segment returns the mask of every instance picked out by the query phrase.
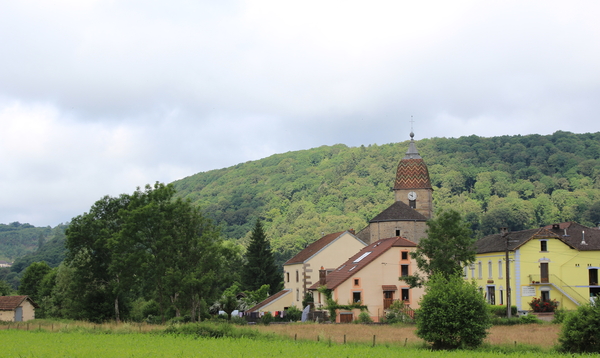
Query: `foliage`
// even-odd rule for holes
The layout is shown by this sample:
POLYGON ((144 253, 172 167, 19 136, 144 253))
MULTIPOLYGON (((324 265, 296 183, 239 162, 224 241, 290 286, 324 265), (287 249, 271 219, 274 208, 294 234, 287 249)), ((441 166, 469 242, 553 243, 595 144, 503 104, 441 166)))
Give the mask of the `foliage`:
POLYGON ((260 289, 265 284, 272 288, 271 294, 278 292, 283 288, 283 283, 282 276, 275 264, 269 241, 267 239, 262 226, 261 221, 257 219, 250 239, 250 243, 247 249, 246 256, 247 261, 242 270, 243 286, 248 290, 252 291, 260 289))
POLYGON ((179 325, 180 324, 171 325, 163 331, 164 334, 191 335, 203 337, 218 338, 228 337, 235 338, 245 337, 250 338, 259 338, 261 335, 258 331, 246 328, 240 328, 228 323, 202 322, 200 323, 187 324, 179 325))
POLYGON ((13 291, 9 284, 6 282, 2 280, 0 280, 0 296, 7 296, 12 295, 13 291))
POLYGON ((241 289, 237 283, 235 283, 225 290, 222 295, 218 302, 220 309, 226 313, 229 320, 231 319, 231 315, 233 311, 239 308, 241 303, 237 296, 241 293, 241 289))
POLYGON ((296 322, 301 320, 303 311, 296 307, 296 306, 292 306, 285 310, 285 320, 288 321, 296 322))
MULTIPOLYGON (((22 224, 18 222, 14 222, 9 224, 0 224, 0 260, 6 260, 11 261, 28 253, 33 252, 38 249, 40 241, 44 242, 51 234, 51 227, 36 227, 27 223, 22 224)), ((20 269, 19 272, 27 266, 26 265, 20 269)))
POLYGON ((67 265, 73 268, 73 282, 80 289, 72 291, 75 310, 80 318, 98 322, 113 318, 117 320, 127 316, 133 301, 139 298, 154 299, 158 304, 162 322, 167 315, 178 317, 182 315, 182 311, 189 312, 192 322, 198 318, 202 300, 213 300, 218 297, 221 285, 230 284, 231 271, 228 265, 238 252, 230 246, 222 244, 218 229, 189 202, 175 197, 174 186, 157 183, 153 186, 147 185, 143 191, 138 188, 132 195, 123 194, 115 198, 107 196, 96 202, 90 211, 73 219, 67 231, 67 265))
POLYGON ((563 308, 561 308, 555 310, 554 315, 552 322, 553 323, 558 324, 562 324, 567 318, 570 315, 574 313, 573 311, 569 311, 563 308))
POLYGON ((357 321, 358 321, 358 323, 366 324, 367 323, 371 323, 373 322, 368 311, 364 310, 359 313, 357 321))
POLYGON ((263 316, 261 317, 260 322, 265 325, 268 325, 274 321, 274 317, 273 316, 269 311, 265 312, 263 316))
POLYGON ((323 308, 329 312, 329 318, 331 322, 335 322, 337 317, 337 310, 351 310, 355 309, 366 310, 369 308, 360 302, 356 302, 345 305, 342 305, 332 298, 332 291, 324 286, 318 288, 319 292, 324 295, 326 304, 327 305, 323 308))
POLYGON ((68 225, 60 224, 57 226, 48 230, 48 234, 40 235, 38 245, 35 251, 28 252, 23 256, 17 257, 11 267, 11 271, 19 273, 34 262, 39 262, 44 261, 52 268, 56 267, 64 260, 66 251, 65 244, 65 231, 68 225))
POLYGON ((529 301, 529 305, 534 312, 554 312, 560 303, 556 300, 545 301, 540 298, 536 298, 534 297, 530 303, 529 301))
POLYGON ((559 338, 559 346, 562 351, 574 353, 600 353, 600 341, 598 338, 600 335, 600 305, 594 300, 593 302, 579 306, 576 312, 568 315, 565 320, 559 338))
POLYGON ((242 298, 243 305, 242 309, 248 309, 261 302, 266 299, 269 295, 269 285, 264 283, 258 290, 252 291, 244 291, 245 297, 242 298))
POLYGON ((456 274, 465 266, 475 261, 474 240, 471 235, 471 231, 468 224, 464 221, 459 213, 453 210, 447 210, 436 216, 436 218, 427 221, 427 237, 422 239, 419 243, 416 250, 410 253, 411 257, 415 259, 420 272, 417 272, 410 276, 401 278, 412 287, 421 287, 425 280, 429 277, 435 274, 440 274, 446 277, 452 276, 456 274), (424 278, 420 273, 425 274, 424 278))
MULTIPOLYGON (((506 317, 507 315, 507 307, 502 305, 489 305, 488 308, 490 312, 493 316, 500 317, 506 317)), ((515 306, 511 306, 511 315, 516 317, 517 313, 517 307, 515 306)))
POLYGON ((37 262, 30 265, 25 271, 19 287, 18 293, 21 295, 27 295, 36 302, 40 300, 41 296, 39 295, 39 291, 40 285, 45 275, 49 273, 51 269, 46 262, 37 262))
POLYGON ((311 304, 314 304, 314 298, 312 292, 313 291, 307 291, 304 295, 302 302, 302 308, 303 308, 311 304))
POLYGON ((488 329, 491 325, 487 304, 474 282, 467 282, 459 275, 448 276, 441 273, 435 273, 430 278, 426 286, 425 294, 421 300, 420 307, 417 311, 416 321, 417 325, 417 336, 432 344, 435 349, 473 348, 480 346, 488 333, 488 329))
POLYGON ((537 317, 537 316, 529 314, 524 315, 518 317, 521 324, 526 324, 540 323, 544 322, 537 317))
POLYGON ((402 301, 396 299, 390 306, 387 311, 385 318, 385 322, 393 324, 394 323, 405 323, 414 321, 409 312, 410 307, 402 301))

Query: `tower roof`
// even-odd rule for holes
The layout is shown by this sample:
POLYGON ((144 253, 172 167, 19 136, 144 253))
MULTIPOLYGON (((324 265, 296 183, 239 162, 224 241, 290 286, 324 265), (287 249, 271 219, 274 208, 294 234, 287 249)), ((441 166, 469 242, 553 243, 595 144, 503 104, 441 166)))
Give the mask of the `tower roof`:
POLYGON ((411 139, 407 153, 399 163, 394 187, 395 190, 404 189, 432 189, 429 175, 427 167, 421 156, 419 154, 414 141, 414 133, 410 132, 411 139))

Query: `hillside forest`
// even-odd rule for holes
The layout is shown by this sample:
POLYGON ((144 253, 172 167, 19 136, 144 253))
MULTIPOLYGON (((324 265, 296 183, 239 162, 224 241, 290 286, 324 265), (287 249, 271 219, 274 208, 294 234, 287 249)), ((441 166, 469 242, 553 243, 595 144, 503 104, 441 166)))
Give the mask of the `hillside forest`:
MULTIPOLYGON (((340 144, 280 154, 222 169, 199 173, 174 182, 177 197, 188 199, 217 224, 226 240, 246 247, 256 218, 261 218, 278 266, 324 234, 352 228, 358 231, 367 225, 369 220, 393 202, 392 187, 398 163, 408 148, 408 140, 400 143, 351 147, 340 144)), ((515 231, 565 221, 573 221, 592 226, 600 222, 600 133, 577 134, 560 131, 550 135, 503 136, 488 138, 474 136, 455 138, 433 138, 416 141, 417 147, 428 166, 434 191, 434 204, 436 211, 454 208, 469 222, 476 238, 496 232, 498 227, 506 226, 515 231)), ((0 278, 16 286, 21 272, 34 261, 45 261, 54 268, 64 259, 64 233, 66 226, 40 228, 27 224, 13 223, 0 226, 0 260, 16 260, 11 270, 0 268, 0 278)))

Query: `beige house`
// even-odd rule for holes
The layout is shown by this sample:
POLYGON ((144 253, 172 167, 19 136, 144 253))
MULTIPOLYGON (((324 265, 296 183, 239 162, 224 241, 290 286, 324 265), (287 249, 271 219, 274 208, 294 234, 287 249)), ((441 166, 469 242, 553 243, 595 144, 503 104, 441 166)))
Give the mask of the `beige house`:
POLYGON ((348 258, 366 246, 366 244, 356 237, 353 230, 349 230, 330 234, 322 237, 308 246, 286 262, 283 266, 284 274, 284 285, 285 289, 271 296, 264 301, 251 308, 248 312, 253 312, 257 311, 266 312, 270 312, 281 311, 288 307, 295 306, 302 310, 302 302, 306 293, 311 285, 318 281, 319 269, 323 268, 332 270, 336 268, 348 258))
MULTIPOLYGON (((310 287, 314 294, 316 308, 322 308, 326 306, 324 295, 317 291, 321 285, 332 291, 332 298, 342 305, 359 302, 367 308, 372 319, 377 323, 385 315, 385 311, 396 300, 403 300, 410 308, 415 309, 419 307, 418 303, 424 292, 423 288, 411 288, 402 280, 403 276, 411 275, 417 270, 416 261, 411 259, 410 252, 414 251, 417 245, 413 242, 401 237, 394 237, 383 239, 369 245, 358 252, 332 272, 324 271, 320 281, 310 287)), ((342 323, 349 322, 357 319, 360 309, 349 311, 339 311, 335 321, 342 323)))
POLYGON ((40 308, 37 304, 27 296, 0 296, 0 321, 19 322, 35 319, 35 308, 40 308))

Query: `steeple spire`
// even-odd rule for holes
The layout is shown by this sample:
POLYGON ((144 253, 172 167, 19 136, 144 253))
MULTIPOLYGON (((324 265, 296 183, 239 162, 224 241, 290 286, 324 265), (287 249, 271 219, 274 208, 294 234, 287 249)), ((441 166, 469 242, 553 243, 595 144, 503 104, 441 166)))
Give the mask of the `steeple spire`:
POLYGON ((411 139, 408 150, 407 149, 406 155, 402 158, 405 159, 422 159, 422 157, 420 156, 415 144, 414 139, 414 133, 411 131, 410 135, 411 139))

